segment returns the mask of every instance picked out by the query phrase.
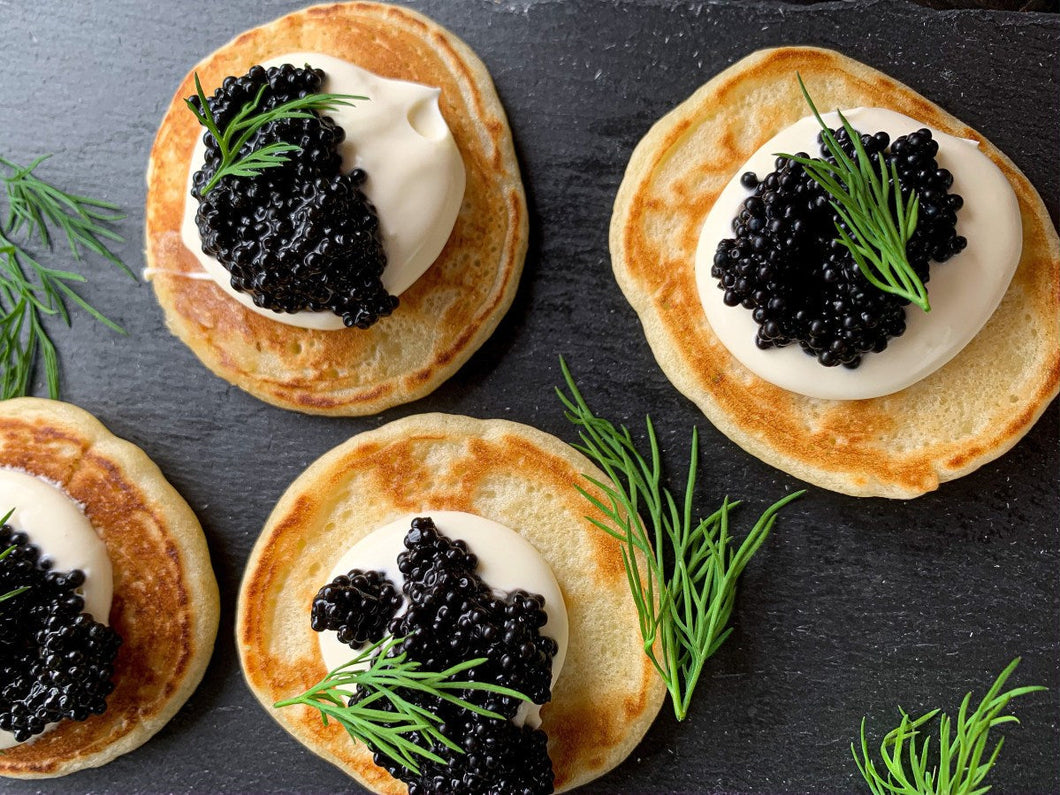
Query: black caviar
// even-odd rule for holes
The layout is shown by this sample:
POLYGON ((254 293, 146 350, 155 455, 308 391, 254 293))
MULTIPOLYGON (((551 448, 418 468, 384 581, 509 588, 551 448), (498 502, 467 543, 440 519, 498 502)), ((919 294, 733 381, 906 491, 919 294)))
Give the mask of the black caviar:
MULTIPOLYGON (((388 294, 380 281, 386 262, 376 211, 360 189, 367 176, 360 168, 343 175, 338 147, 346 135, 329 117, 311 113, 309 118, 275 120, 261 127, 240 150, 239 158, 272 143, 292 143, 301 149, 285 153, 289 162, 252 176, 224 176, 203 198, 199 194, 219 168, 222 157, 214 135, 205 132, 206 156, 204 168, 194 174, 192 195, 201 201, 195 217, 205 253, 216 258, 230 271, 232 288, 250 294, 256 305, 278 312, 331 311, 340 316, 346 326, 368 327, 397 308, 398 298, 388 294)), ((227 77, 207 102, 220 130, 266 87, 256 112, 275 108, 291 100, 319 92, 325 75, 321 70, 284 65, 267 69, 254 65, 244 77, 227 77)), ((197 96, 190 99, 201 110, 197 96)))
MULTIPOLYGON (((861 273, 848 250, 836 240, 835 214, 826 191, 811 179, 800 164, 785 158, 776 158, 776 170, 760 180, 752 171, 741 176, 743 186, 754 191, 744 202, 732 226, 735 236, 719 242, 711 272, 723 291, 726 305, 747 307, 759 327, 754 341, 759 348, 783 347, 796 342, 823 365, 856 368, 866 353, 884 351, 889 339, 905 333, 905 308, 909 300, 876 289, 861 273)), ((895 164, 903 197, 915 191, 919 198, 919 222, 906 248, 908 261, 923 283, 929 282, 929 261, 943 262, 964 249, 968 241, 955 233, 956 213, 964 202, 959 195, 948 193, 954 178, 936 163, 938 144, 926 128, 891 141, 887 133, 860 134, 861 141, 874 164, 881 152, 889 172, 891 161, 895 164)), ((854 158, 854 145, 844 129, 833 131, 843 151, 854 158)), ((822 158, 834 163, 818 134, 822 158)))
MULTIPOLYGON (((404 613, 395 616, 396 607, 390 611, 385 633, 405 640, 389 651, 394 655, 404 652, 425 670, 440 671, 473 658, 486 657, 486 661, 459 674, 462 680, 497 683, 526 694, 539 705, 551 699, 551 662, 558 649, 556 641, 539 633, 546 620, 543 597, 518 590, 501 599, 476 574, 477 559, 462 540, 453 541, 438 532, 431 518, 415 518, 404 540, 406 550, 398 558, 398 567, 405 579, 402 590, 407 607, 404 613)), ((505 716, 505 721, 485 717, 417 692, 403 692, 402 696, 443 718, 438 730, 465 752, 457 755, 441 744, 417 740, 445 760, 444 765, 422 759, 418 775, 381 753, 375 753, 374 762, 408 785, 409 795, 436 793, 494 793, 502 795, 549 793, 554 789, 554 774, 547 750, 547 736, 543 731, 512 723, 521 702, 501 694, 470 690, 457 692, 460 698, 505 716)), ((326 588, 336 586, 339 577, 317 595, 323 612, 338 600, 320 600, 326 588)), ((346 626, 360 622, 351 614, 341 619, 346 626)), ((382 639, 384 631, 373 632, 369 642, 382 639)), ((384 601, 367 600, 373 611, 384 601)), ((372 593, 385 591, 372 585, 372 593)), ((374 615, 367 623, 378 625, 374 615)))
POLYGON ((6 524, 0 527, 0 552, 13 547, 0 563, 0 595, 25 587, 24 591, 0 602, 0 729, 11 732, 19 743, 43 731, 47 725, 65 719, 80 721, 106 710, 106 698, 113 690, 113 663, 122 639, 115 631, 83 612, 84 600, 75 592, 86 580, 82 571, 55 572, 24 535, 6 524))
POLYGON ((390 620, 402 602, 392 582, 379 572, 354 569, 346 575, 341 575, 320 589, 312 604, 311 613, 311 626, 314 631, 335 631, 341 643, 357 648, 382 637, 390 620))

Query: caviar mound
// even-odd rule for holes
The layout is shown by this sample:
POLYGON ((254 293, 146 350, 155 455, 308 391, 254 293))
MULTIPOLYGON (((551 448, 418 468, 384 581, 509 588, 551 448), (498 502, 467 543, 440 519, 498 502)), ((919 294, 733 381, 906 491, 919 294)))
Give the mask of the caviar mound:
POLYGON ((340 642, 355 648, 381 639, 390 621, 402 602, 392 582, 379 572, 354 569, 345 575, 340 575, 319 590, 311 606, 311 625, 314 631, 335 631, 340 642))
MULTIPOLYGON (((371 590, 348 604, 338 638, 343 641, 343 628, 363 623, 378 629, 362 633, 355 646, 382 640, 385 634, 402 640, 385 648, 388 656, 404 655, 425 671, 442 671, 476 658, 486 660, 461 672, 460 680, 501 685, 527 695, 533 703, 542 704, 551 699, 552 660, 558 650, 556 641, 538 631, 547 621, 543 597, 517 590, 500 599, 476 573, 477 559, 463 540, 452 540, 440 532, 430 517, 413 518, 396 565, 404 578, 402 590, 408 609, 395 617, 400 600, 374 596, 394 592, 393 585, 381 571, 358 572, 333 580, 314 601, 311 625, 317 631, 316 611, 337 603, 335 590, 367 585, 371 590)), ((471 795, 484 792, 541 794, 553 792, 554 777, 544 732, 512 723, 521 701, 508 695, 470 689, 454 691, 453 695, 502 717, 485 717, 437 697, 398 688, 401 698, 439 717, 445 736, 463 750, 457 754, 444 744, 416 732, 414 741, 444 761, 420 760, 418 773, 377 751, 373 762, 408 785, 410 795, 442 792, 471 795)), ((379 701, 378 709, 394 711, 393 701, 379 701)))
MULTIPOLYGON (((797 343, 824 366, 858 367, 864 354, 883 352, 890 338, 904 334, 907 299, 876 289, 864 276, 848 250, 836 240, 836 215, 827 192, 795 161, 778 156, 775 170, 760 180, 750 171, 741 177, 743 186, 753 189, 732 225, 735 237, 720 241, 710 272, 724 293, 725 305, 749 308, 758 327, 755 344, 764 349, 797 343)), ((934 161, 939 147, 928 129, 922 129, 891 142, 887 133, 860 134, 860 142, 873 165, 881 155, 889 174, 893 163, 900 186, 889 180, 889 189, 900 190, 904 201, 914 192, 919 200, 920 220, 906 247, 908 262, 924 285, 930 279, 930 260, 942 263, 965 248, 967 241, 955 232, 957 213, 963 203, 961 196, 948 193, 954 178, 934 161)), ((856 161, 855 147, 844 128, 830 131, 846 156, 856 161)), ((836 163, 819 133, 820 154, 827 163, 836 163)))
POLYGON ((84 601, 76 592, 86 579, 82 571, 51 571, 41 559, 38 548, 28 542, 28 536, 5 524, 0 527, 0 549, 6 552, 0 563, 0 594, 18 593, 0 603, 0 730, 11 732, 17 742, 23 742, 44 731, 47 725, 64 719, 80 721, 106 710, 106 698, 113 690, 113 662, 122 641, 118 634, 83 611, 84 601))
MULTIPOLYGON (((490 519, 516 531, 538 551, 552 569, 566 607, 570 632, 563 667, 541 712, 543 737, 532 733, 533 742, 545 742, 558 793, 583 785, 618 765, 637 744, 662 705, 666 690, 642 649, 636 609, 630 597, 618 543, 585 518, 586 504, 575 488, 584 473, 603 478, 590 462, 554 437, 517 423, 430 414, 409 417, 355 437, 323 456, 294 481, 277 504, 251 554, 238 597, 236 639, 245 679, 265 710, 299 741, 377 793, 405 793, 407 788, 373 760, 373 755, 337 726, 323 726, 318 712, 307 709, 273 709, 273 704, 310 689, 327 675, 316 634, 307 619, 307 608, 320 587, 319 572, 332 571, 338 557, 380 526, 451 509, 490 519), (274 632, 280 625, 292 631, 274 632)), ((539 607, 532 595, 511 594, 512 609, 530 614, 539 607)), ((409 599, 431 601, 433 591, 409 593, 409 599)), ((543 674, 535 685, 531 675, 524 687, 547 687, 543 674)), ((415 558, 406 565, 421 567, 415 558)))
MULTIPOLYGON (((381 279, 386 262, 376 211, 360 189, 367 175, 358 168, 343 175, 338 147, 345 133, 328 117, 310 111, 307 118, 279 118, 260 127, 235 155, 238 160, 271 145, 286 144, 297 148, 283 154, 286 162, 251 176, 225 175, 203 194, 222 166, 222 150, 211 132, 204 133, 206 151, 204 167, 194 174, 192 195, 199 200, 196 220, 205 253, 216 258, 230 272, 232 288, 252 295, 255 305, 277 312, 330 311, 342 317, 344 325, 365 329, 395 310, 399 300, 385 291, 381 279)), ((210 117, 222 132, 248 106, 256 114, 271 111, 291 101, 320 92, 324 77, 322 70, 284 65, 267 69, 257 65, 240 77, 227 76, 207 102, 210 117)), ((201 101, 196 95, 188 100, 201 112, 201 101)))
MULTIPOLYGON (((405 640, 391 648, 391 653, 404 652, 426 670, 443 670, 471 659, 486 657, 486 661, 461 673, 462 679, 500 684, 527 695, 533 703, 543 704, 551 699, 551 662, 558 649, 556 642, 538 631, 547 621, 541 597, 518 590, 499 600, 475 572, 477 560, 462 540, 453 541, 439 533, 430 517, 415 518, 405 539, 406 551, 398 557, 398 568, 406 579, 402 589, 409 604, 405 613, 389 622, 388 633, 405 640)), ((440 743, 432 743, 430 750, 445 759, 445 763, 424 762, 418 775, 377 752, 373 761, 409 785, 409 795, 425 795, 436 792, 465 793, 498 792, 531 794, 552 792, 554 779, 545 732, 512 723, 521 701, 503 694, 469 690, 457 693, 462 699, 503 716, 503 720, 486 718, 434 698, 419 697, 418 704, 442 717, 447 737, 463 749, 464 754, 455 754, 440 743)))
POLYGON ((624 295, 640 317, 653 354, 668 378, 730 439, 765 462, 816 485, 855 496, 914 497, 971 472, 1007 451, 1030 430, 1060 388, 1060 244, 1042 199, 1015 165, 983 136, 903 84, 838 52, 808 47, 786 47, 755 52, 715 77, 655 124, 634 151, 616 198, 609 239, 613 270, 624 295), (978 140, 980 151, 996 164, 1014 189, 1022 221, 1023 243, 1018 267, 1000 305, 978 335, 945 366, 913 385, 885 397, 846 401, 804 397, 764 381, 732 357, 706 319, 696 282, 695 257, 704 220, 737 169, 774 135, 807 115, 807 106, 793 78, 797 72, 814 90, 814 103, 823 108, 877 107, 894 110, 948 135, 978 140))
MULTIPOLYGON (((110 434, 93 416, 68 404, 36 398, 18 398, 0 402, 0 465, 48 480, 79 504, 106 547, 113 574, 114 597, 108 623, 123 641, 113 661, 113 691, 106 696, 106 712, 87 715, 84 720, 65 720, 27 743, 6 749, 0 756, 0 775, 21 778, 50 778, 101 765, 142 745, 164 726, 190 696, 204 674, 212 652, 219 614, 218 594, 202 529, 190 508, 139 448, 110 434)), ((52 635, 59 646, 107 645, 95 623, 75 619, 70 630, 52 635)), ((0 604, 1 612, 31 594, 26 591, 0 604)), ((63 574, 67 587, 77 587, 78 575, 63 574)))
POLYGON ((529 239, 527 205, 507 118, 485 66, 463 42, 421 14, 397 6, 371 3, 347 3, 309 8, 244 33, 193 67, 177 88, 156 137, 149 160, 145 244, 149 278, 170 330, 214 373, 259 398, 280 407, 310 413, 342 416, 371 414, 427 395, 459 369, 492 333, 514 299, 529 239), (439 106, 464 162, 468 182, 460 211, 445 248, 415 284, 401 293, 401 308, 371 328, 325 331, 292 327, 244 305, 202 273, 202 266, 180 238, 186 202, 196 202, 188 192, 190 158, 204 132, 183 100, 195 92, 193 72, 208 86, 219 86, 226 75, 244 75, 254 64, 291 52, 316 52, 344 59, 376 74, 441 88, 439 106))

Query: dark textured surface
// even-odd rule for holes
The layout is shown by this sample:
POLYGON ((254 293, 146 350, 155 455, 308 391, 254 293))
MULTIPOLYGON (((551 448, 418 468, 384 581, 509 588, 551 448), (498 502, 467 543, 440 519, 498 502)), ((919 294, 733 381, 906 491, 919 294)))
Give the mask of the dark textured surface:
MULTIPOLYGON (((1013 11, 1027 11, 1056 12, 1058 8, 1057 0, 910 0, 921 5, 938 9, 983 9, 1013 11)), ((826 2, 830 0, 784 0, 787 2, 808 5, 822 2, 826 2)))
MULTIPOLYGON (((120 338, 78 316, 73 331, 55 332, 64 365, 63 397, 97 414, 114 432, 143 446, 187 499, 203 521, 221 586, 223 617, 217 651, 204 683, 177 717, 147 745, 101 769, 54 781, 0 784, 5 791, 333 791, 350 786, 343 774, 306 752, 268 717, 243 686, 232 638, 232 614, 243 563, 275 499, 309 462, 352 434, 407 414, 434 410, 519 420, 572 439, 551 389, 559 380, 557 354, 565 353, 589 399, 604 415, 635 422, 650 410, 673 461, 684 461, 688 429, 698 423, 704 443, 704 505, 728 493, 750 501, 744 519, 798 482, 748 456, 715 431, 663 376, 611 274, 606 242, 611 203, 630 151, 652 123, 721 69, 762 45, 805 43, 835 47, 906 82, 988 136, 1029 175, 1057 220, 1060 140, 1060 19, 1046 15, 970 11, 940 12, 900 2, 700 4, 585 2, 429 2, 414 3, 462 37, 486 60, 510 114, 531 202, 532 239, 524 278, 513 308, 492 339, 457 375, 427 399, 368 419, 309 418, 266 406, 214 377, 166 330, 149 288, 93 262, 85 295, 130 332, 120 338)), ((1055 403, 1029 435, 1001 460, 912 503, 852 499, 814 489, 789 510, 744 577, 732 636, 708 665, 689 719, 680 726, 664 711, 628 761, 592 791, 834 791, 859 789, 848 747, 863 714, 873 735, 893 726, 899 704, 914 713, 937 705, 954 709, 968 688, 980 693, 1013 656, 1024 655, 1015 681, 1051 687, 1016 704, 1023 725, 1010 727, 994 780, 997 792, 1060 791, 1060 534, 1058 530, 1058 413, 1055 403)), ((141 267, 144 171, 154 131, 177 83, 195 61, 239 32, 298 7, 287 2, 1 2, 5 45, 0 51, 0 154, 25 163, 43 151, 57 153, 42 175, 128 209, 121 252, 134 268, 141 267)))

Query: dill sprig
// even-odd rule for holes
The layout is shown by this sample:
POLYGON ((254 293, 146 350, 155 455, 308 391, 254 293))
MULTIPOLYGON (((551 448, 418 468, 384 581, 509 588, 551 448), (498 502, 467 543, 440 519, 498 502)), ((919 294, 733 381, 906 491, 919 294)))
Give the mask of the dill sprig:
POLYGON ((733 630, 728 624, 733 608, 738 577, 769 534, 780 509, 805 492, 793 492, 767 509, 734 552, 729 529, 729 512, 740 503, 725 498, 719 508, 703 520, 694 518, 692 505, 697 474, 699 432, 693 427, 689 471, 682 504, 661 484, 662 466, 658 442, 650 416, 646 420, 651 460, 646 460, 636 449, 629 431, 593 414, 577 388, 564 359, 559 361, 570 396, 557 389, 568 419, 578 427, 582 445, 572 445, 599 465, 611 482, 607 484, 585 474, 584 478, 607 496, 606 504, 581 487, 577 488, 608 520, 587 517, 595 526, 622 542, 622 556, 632 597, 637 609, 644 650, 666 684, 678 721, 686 718, 693 692, 707 659, 713 655, 733 630))
POLYGON ((841 112, 837 110, 841 122, 855 149, 855 158, 851 159, 841 148, 835 136, 822 119, 799 74, 799 86, 820 127, 825 146, 836 162, 787 154, 776 155, 801 164, 808 175, 830 195, 830 203, 838 216, 835 225, 839 242, 848 250, 864 277, 880 290, 900 296, 921 307, 925 312, 930 310, 927 289, 908 261, 906 247, 918 224, 919 197, 913 190, 907 199, 903 199, 896 167, 893 161, 889 172, 881 152, 875 165, 865 149, 858 134, 841 112))
POLYGON ((64 192, 37 177, 33 171, 52 155, 38 157, 28 167, 21 167, 0 156, 0 163, 15 172, 4 180, 8 203, 8 216, 3 227, 10 234, 17 234, 22 227, 26 227, 28 235, 38 234, 42 246, 51 247, 52 241, 49 226, 57 227, 65 236, 73 257, 78 260, 83 259, 84 251, 94 253, 126 271, 131 277, 135 274, 109 249, 104 241, 123 243, 123 238, 105 225, 122 219, 126 216, 112 203, 64 192))
POLYGON ((285 142, 274 142, 240 156, 240 151, 263 126, 277 120, 314 118, 315 113, 326 113, 345 105, 351 105, 353 100, 368 100, 363 96, 327 93, 316 93, 292 100, 269 110, 255 113, 268 86, 262 86, 254 100, 245 104, 226 126, 223 131, 219 129, 216 119, 211 111, 197 73, 194 76, 198 106, 193 98, 186 98, 185 102, 201 124, 206 128, 216 142, 221 154, 221 164, 199 193, 200 200, 225 176, 254 177, 266 169, 280 166, 289 161, 288 153, 300 151, 300 146, 285 142))
POLYGON ((1047 689, 1040 686, 1019 687, 1002 693, 1001 689, 1021 660, 1017 657, 1001 673, 975 710, 969 714, 971 692, 967 693, 959 709, 956 724, 938 708, 914 720, 900 707, 901 723, 885 736, 879 749, 887 777, 877 771, 869 751, 864 717, 861 724, 861 758, 851 742, 851 752, 858 768, 874 795, 981 795, 989 790, 989 786, 979 787, 998 759, 1004 738, 999 739, 992 752, 986 757, 989 731, 994 727, 1008 723, 1020 723, 1014 715, 1002 715, 1012 698, 1047 689), (937 748, 931 748, 931 738, 923 735, 922 727, 937 716, 939 718, 937 748))
POLYGON ((43 246, 51 248, 56 230, 64 236, 74 260, 82 261, 87 253, 95 254, 134 275, 106 243, 123 241, 108 225, 124 217, 113 204, 66 192, 37 177, 34 170, 50 156, 42 156, 24 168, 0 156, 0 164, 11 172, 1 176, 8 210, 0 230, 0 366, 4 367, 0 381, 0 400, 28 394, 32 375, 38 358, 43 359, 49 396, 54 399, 59 397, 59 367, 56 349, 44 325, 44 317, 57 316, 70 326, 69 301, 78 306, 99 322, 120 334, 124 330, 89 304, 72 286, 87 281, 82 274, 43 266, 15 238, 20 232, 22 237, 37 237, 43 246))
POLYGON ((318 710, 325 726, 331 718, 342 725, 351 737, 366 744, 373 751, 382 753, 419 775, 419 760, 426 759, 442 765, 446 761, 420 742, 443 745, 456 753, 463 753, 462 749, 439 731, 442 718, 402 696, 402 691, 423 693, 488 718, 504 720, 504 716, 476 705, 456 695, 455 691, 475 690, 492 692, 528 701, 528 697, 512 689, 491 683, 459 681, 455 677, 471 668, 485 662, 486 658, 472 659, 439 672, 420 670, 420 662, 408 659, 404 651, 391 656, 393 648, 403 640, 390 637, 369 645, 348 662, 332 670, 322 681, 299 696, 277 702, 275 708, 304 705, 318 710), (388 703, 391 709, 378 709, 377 702, 388 703))

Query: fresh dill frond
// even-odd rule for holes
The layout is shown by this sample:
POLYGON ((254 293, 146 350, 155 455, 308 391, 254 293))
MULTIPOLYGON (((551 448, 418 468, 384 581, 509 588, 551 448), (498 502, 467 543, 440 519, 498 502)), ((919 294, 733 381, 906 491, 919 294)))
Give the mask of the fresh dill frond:
POLYGON ((777 155, 802 165, 807 174, 829 194, 832 206, 838 216, 835 223, 839 242, 848 250, 864 277, 876 288, 902 297, 930 312, 927 289, 909 262, 906 247, 918 226, 919 198, 914 191, 904 200, 894 162, 888 172, 881 152, 875 165, 865 149, 860 137, 841 112, 837 111, 842 125, 854 147, 855 156, 852 160, 842 149, 833 133, 823 120, 799 75, 798 82, 804 97, 819 125, 825 146, 835 162, 781 153, 777 155))
POLYGON ((268 86, 262 86, 254 100, 245 104, 222 131, 212 113, 197 73, 194 73, 196 97, 184 99, 188 107, 217 143, 221 156, 221 163, 199 193, 200 200, 226 176, 252 177, 269 168, 279 167, 289 161, 288 154, 300 150, 299 145, 283 142, 274 142, 240 155, 241 150, 262 127, 277 120, 313 118, 316 113, 326 113, 357 100, 367 100, 364 96, 327 93, 316 93, 292 100, 270 110, 255 113, 268 86))
POLYGON ((105 241, 121 243, 123 238, 105 225, 122 220, 125 216, 115 204, 65 192, 36 176, 34 170, 52 155, 45 155, 35 159, 28 167, 22 167, 0 156, 0 163, 15 172, 4 179, 8 205, 8 215, 3 228, 10 234, 16 234, 25 226, 28 237, 37 234, 43 246, 52 247, 51 226, 64 233, 73 257, 80 261, 86 251, 97 255, 126 271, 131 277, 135 275, 108 246, 105 241))
POLYGON ((275 708, 303 705, 318 710, 325 725, 331 720, 338 722, 353 739, 363 742, 372 750, 384 754, 418 775, 420 760, 426 759, 442 765, 446 762, 424 745, 438 743, 457 753, 464 751, 440 731, 441 717, 403 697, 403 693, 415 692, 429 695, 482 716, 504 721, 504 716, 469 702, 457 695, 458 691, 487 691, 526 701, 528 697, 512 689, 491 683, 458 681, 459 674, 485 662, 486 658, 472 659, 438 672, 421 670, 420 662, 408 659, 404 651, 392 655, 394 648, 404 640, 390 637, 367 646, 348 662, 334 669, 319 683, 301 695, 274 703, 275 708))
POLYGON ((563 358, 559 361, 570 396, 557 389, 568 419, 578 427, 582 444, 573 446, 599 465, 611 482, 605 483, 586 475, 586 480, 606 495, 606 503, 579 486, 581 494, 606 517, 606 521, 587 516, 590 522, 622 543, 622 556, 632 597, 637 608, 644 650, 668 688, 677 720, 686 718, 693 692, 705 664, 732 631, 729 621, 734 604, 737 579, 767 537, 781 508, 805 493, 794 492, 769 507, 734 551, 731 544, 729 512, 740 503, 724 499, 720 507, 704 519, 694 516, 693 505, 699 454, 697 430, 693 427, 688 477, 681 505, 661 482, 662 464, 656 433, 650 417, 646 417, 650 462, 638 452, 629 431, 593 414, 578 389, 563 358))
POLYGON ((34 258, 17 238, 37 238, 41 245, 51 249, 56 232, 64 235, 74 260, 82 261, 87 253, 95 254, 134 275, 106 243, 123 241, 109 226, 124 217, 113 204, 66 192, 36 176, 35 169, 49 157, 44 155, 24 168, 1 156, 0 164, 10 172, 0 176, 8 209, 0 229, 0 365, 4 369, 0 378, 0 399, 27 395, 37 359, 43 360, 49 396, 54 399, 59 397, 59 367, 57 351, 44 325, 44 318, 55 315, 70 326, 69 302, 79 307, 100 323, 117 332, 124 333, 123 329, 92 306, 77 291, 73 285, 87 281, 83 274, 47 267, 34 258))
POLYGON ((1040 686, 1019 687, 1002 693, 1001 689, 1021 660, 1017 658, 1000 674, 977 707, 970 712, 971 692, 967 693, 959 709, 956 722, 937 708, 913 720, 902 708, 900 725, 884 736, 879 749, 884 771, 878 771, 870 753, 863 717, 860 732, 861 756, 852 742, 851 752, 858 769, 874 795, 981 795, 991 788, 981 785, 997 760, 1004 738, 999 739, 991 752, 986 753, 990 730, 1006 723, 1020 723, 1014 715, 1003 714, 1013 698, 1047 689, 1040 686), (923 727, 938 716, 938 738, 935 748, 923 727))

